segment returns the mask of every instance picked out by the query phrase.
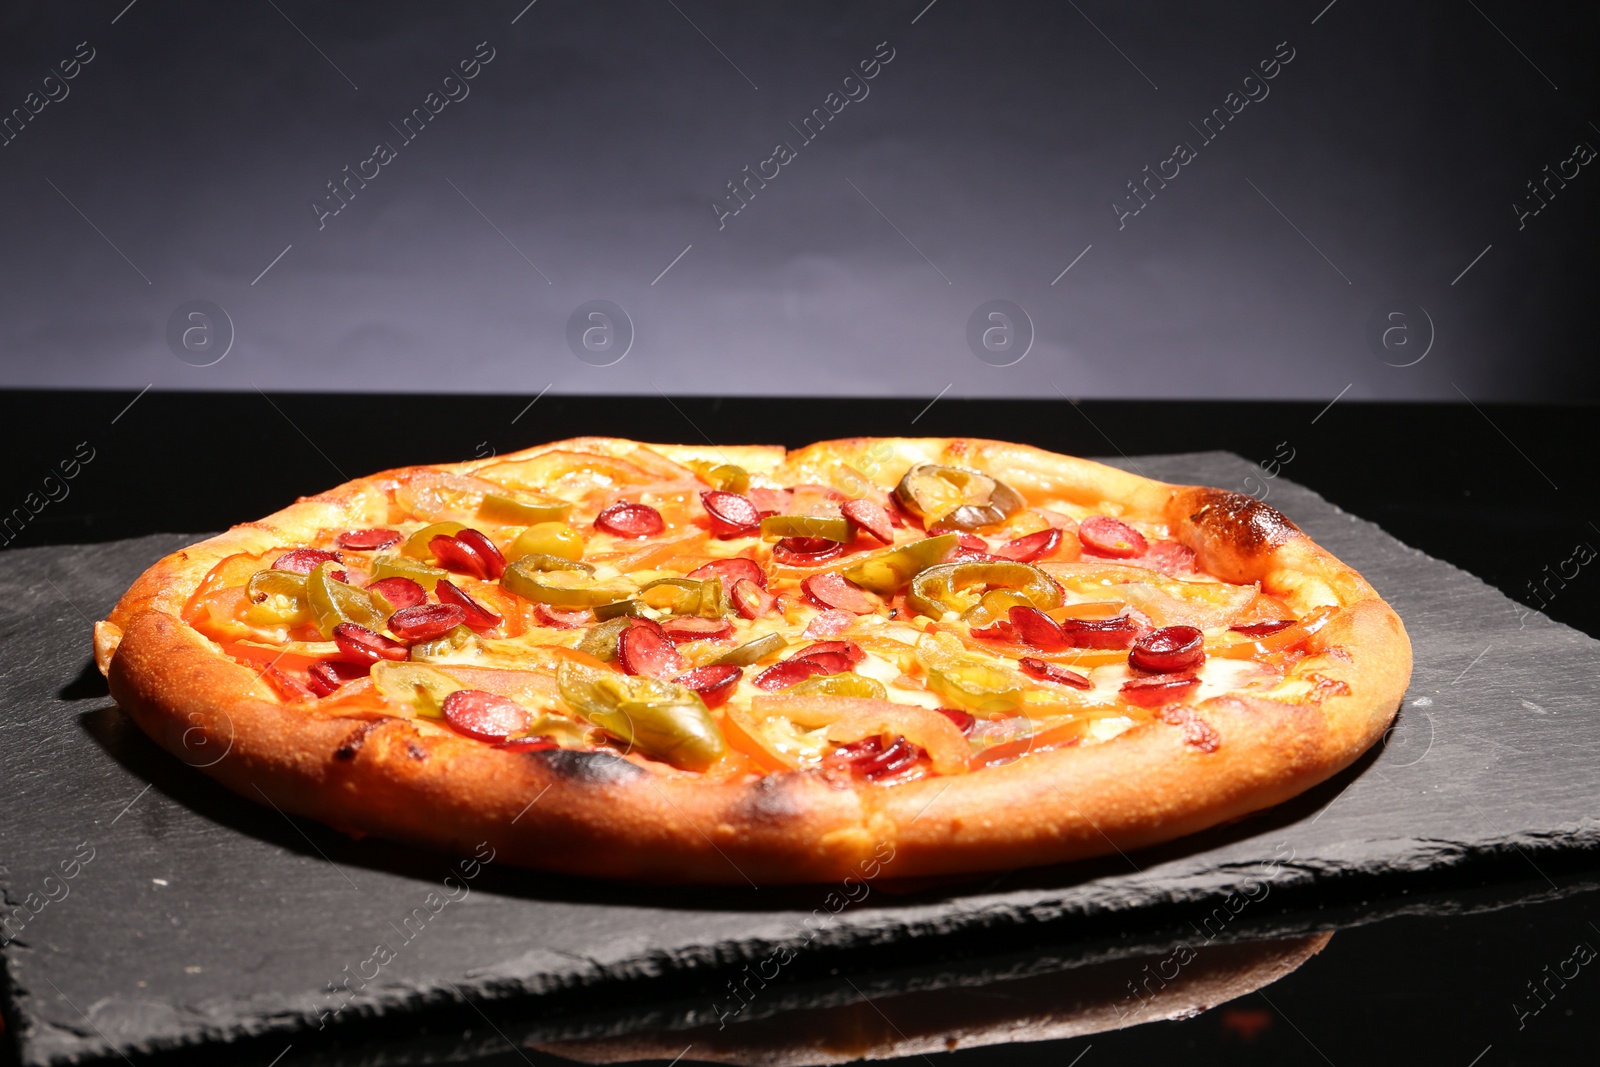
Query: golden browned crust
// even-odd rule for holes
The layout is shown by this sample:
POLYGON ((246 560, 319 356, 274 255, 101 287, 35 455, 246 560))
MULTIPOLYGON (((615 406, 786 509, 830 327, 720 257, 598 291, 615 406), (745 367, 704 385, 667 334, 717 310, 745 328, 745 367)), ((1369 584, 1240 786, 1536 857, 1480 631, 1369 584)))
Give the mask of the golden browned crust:
POLYGON ((1167 523, 1210 572, 1233 581, 1255 582, 1302 613, 1326 604, 1347 608, 1317 634, 1292 676, 1322 678, 1335 695, 1299 706, 1224 695, 1196 705, 1189 720, 1138 725, 1112 742, 1053 750, 984 771, 883 787, 836 788, 801 772, 713 784, 694 776, 650 774, 607 755, 578 753, 530 754, 495 749, 421 722, 349 717, 284 706, 254 672, 232 661, 178 616, 205 573, 228 555, 307 541, 319 530, 383 523, 389 506, 381 486, 409 471, 390 471, 346 484, 171 555, 145 572, 96 631, 96 655, 120 704, 159 744, 248 797, 346 829, 457 850, 488 841, 512 863, 573 873, 646 880, 769 884, 840 879, 858 870, 885 841, 893 845, 892 877, 911 877, 1062 862, 1160 843, 1278 803, 1340 771, 1380 737, 1396 711, 1412 668, 1410 646, 1400 619, 1358 574, 1316 545, 1277 511, 1240 494, 1172 485, 1026 446, 971 439, 849 439, 799 449, 661 446, 583 437, 488 460, 430 468, 462 474, 563 450, 608 454, 663 473, 690 459, 732 460, 783 485, 823 480, 842 462, 890 484, 915 462, 938 461, 991 471, 1032 499, 1062 499, 1167 523), (1208 727, 1221 745, 1193 744, 1208 727))

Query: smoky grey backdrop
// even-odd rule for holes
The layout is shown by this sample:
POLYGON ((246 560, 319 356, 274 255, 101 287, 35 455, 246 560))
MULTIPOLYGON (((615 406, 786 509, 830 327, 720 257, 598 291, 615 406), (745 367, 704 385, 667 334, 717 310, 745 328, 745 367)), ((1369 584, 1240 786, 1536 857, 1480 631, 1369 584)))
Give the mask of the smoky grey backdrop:
POLYGON ((548 0, 442 5, 246 0, 224 4, 110 0, 94 3, 10 3, 0 15, 0 386, 196 390, 878 395, 1596 400, 1595 360, 1595 8, 1476 0, 1398 5, 1365 0, 1137 5, 1112 0, 981 4, 966 0, 740 5, 705 0, 548 0))

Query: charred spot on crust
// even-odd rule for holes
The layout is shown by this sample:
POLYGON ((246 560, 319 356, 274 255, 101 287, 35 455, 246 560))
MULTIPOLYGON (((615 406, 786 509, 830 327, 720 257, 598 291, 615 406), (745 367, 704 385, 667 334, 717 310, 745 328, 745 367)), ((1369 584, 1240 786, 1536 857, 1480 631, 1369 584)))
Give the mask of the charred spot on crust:
POLYGON ((408 740, 406 744, 407 752, 411 759, 421 761, 426 760, 428 755, 425 749, 415 741, 408 740))
POLYGON ((352 761, 361 750, 369 734, 388 720, 377 719, 365 722, 358 726, 334 749, 333 756, 335 760, 344 761, 352 761))
POLYGON ((797 794, 796 787, 800 782, 794 774, 768 774, 750 784, 741 794, 735 809, 735 816, 741 822, 758 825, 767 825, 799 817, 805 810, 797 794))
POLYGON ((1204 753, 1213 753, 1221 746, 1221 737, 1214 727, 1198 716, 1193 709, 1182 706, 1170 706, 1158 710, 1155 717, 1165 724, 1182 728, 1184 743, 1204 753))
POLYGON ((1219 489, 1202 488, 1194 491, 1195 507, 1188 519, 1201 532, 1226 544, 1242 555, 1251 556, 1263 553, 1289 540, 1300 533, 1299 528, 1279 511, 1245 494, 1219 489))
POLYGON ((582 751, 556 748, 526 753, 526 758, 544 763, 556 776, 575 782, 590 784, 612 784, 633 780, 645 774, 645 771, 624 759, 609 753, 582 751))

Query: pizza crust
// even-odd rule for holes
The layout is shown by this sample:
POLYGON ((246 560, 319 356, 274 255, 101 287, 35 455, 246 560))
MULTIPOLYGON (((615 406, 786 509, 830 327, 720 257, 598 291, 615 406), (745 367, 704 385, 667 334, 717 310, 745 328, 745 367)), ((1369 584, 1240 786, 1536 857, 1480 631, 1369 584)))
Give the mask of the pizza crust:
POLYGON ((1199 702, 1193 713, 1222 740, 1211 752, 1190 742, 1196 727, 1158 722, 1135 726, 1112 742, 1052 750, 980 772, 842 789, 799 771, 748 781, 709 782, 692 775, 655 775, 607 754, 507 752, 407 719, 287 709, 251 669, 234 662, 180 618, 183 606, 212 566, 229 555, 306 542, 318 531, 386 522, 384 483, 419 468, 383 472, 347 484, 168 556, 142 575, 96 632, 96 657, 118 702, 156 742, 246 797, 347 830, 462 852, 487 840, 510 863, 566 873, 657 882, 756 884, 832 881, 857 873, 885 841, 895 848, 890 877, 916 877, 1062 863, 1167 841, 1280 803, 1340 771, 1381 737, 1397 710, 1412 668, 1410 646, 1400 619, 1359 575, 1315 544, 1277 511, 1238 493, 1171 485, 1026 446, 974 439, 854 439, 816 444, 785 455, 782 449, 647 445, 612 438, 578 438, 481 461, 427 468, 463 474, 556 451, 591 451, 643 463, 697 459, 739 463, 755 476, 783 484, 822 481, 841 463, 875 466, 890 483, 915 462, 943 462, 991 471, 1030 498, 1063 497, 1116 514, 1163 517, 1208 571, 1233 581, 1255 581, 1302 613, 1327 603, 1349 608, 1311 638, 1310 655, 1293 670, 1344 684, 1344 693, 1300 706, 1230 695, 1199 702))

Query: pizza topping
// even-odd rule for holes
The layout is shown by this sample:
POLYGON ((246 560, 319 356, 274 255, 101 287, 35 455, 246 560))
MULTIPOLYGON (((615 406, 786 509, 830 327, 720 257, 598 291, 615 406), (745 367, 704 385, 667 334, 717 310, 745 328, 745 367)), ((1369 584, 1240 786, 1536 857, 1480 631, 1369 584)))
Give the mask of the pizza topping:
POLYGON ((308 575, 321 563, 332 561, 341 562, 343 557, 338 552, 307 548, 293 550, 278 557, 272 564, 272 569, 297 574, 308 575))
POLYGON ((307 597, 307 577, 286 571, 264 570, 253 573, 246 586, 246 597, 252 606, 246 613, 246 619, 268 625, 287 626, 299 625, 311 621, 312 616, 307 597))
POLYGON ((966 709, 986 713, 1014 709, 1023 701, 1024 680, 1015 672, 968 653, 957 637, 942 633, 925 633, 917 640, 915 658, 924 671, 928 689, 966 709))
POLYGON ((687 665, 659 626, 635 624, 623 629, 618 636, 617 662, 627 674, 662 678, 682 672, 687 665))
POLYGON ((816 675, 799 682, 785 690, 788 695, 815 695, 864 699, 887 700, 887 692, 884 685, 877 680, 852 673, 840 673, 828 675, 816 675))
POLYGON ((839 747, 826 757, 825 763, 844 768, 854 775, 876 782, 882 782, 914 767, 922 754, 902 736, 894 736, 886 747, 880 736, 874 735, 839 747))
POLYGON ((366 675, 370 669, 371 664, 334 660, 319 660, 308 669, 309 689, 318 697, 328 696, 341 686, 366 675))
POLYGON ((910 469, 896 487, 895 496, 900 504, 923 521, 930 532, 953 530, 971 531, 1001 523, 1023 508, 1025 502, 1017 492, 991 476, 966 469, 930 464, 921 464, 910 469))
POLYGON ((535 554, 574 561, 581 560, 584 549, 584 539, 578 531, 564 522, 552 521, 538 523, 523 530, 512 543, 508 550, 509 558, 514 560, 530 554, 535 554))
POLYGON ((306 595, 313 619, 324 638, 331 639, 334 627, 343 622, 350 622, 375 630, 382 628, 385 620, 368 593, 336 579, 337 564, 331 560, 319 563, 306 578, 306 595))
POLYGON ((1067 618, 1059 624, 1064 638, 1073 647, 1095 649, 1123 649, 1131 646, 1138 633, 1138 628, 1128 616, 1120 615, 1112 618, 1100 619, 1067 618))
POLYGON ((1018 665, 1022 672, 1032 678, 1048 681, 1082 690, 1093 689, 1093 683, 1086 677, 1078 673, 1048 662, 1033 657, 1026 657, 1018 660, 1018 665))
POLYGON ((698 579, 721 577, 725 587, 732 587, 742 580, 748 580, 764 590, 767 585, 767 577, 765 571, 751 559, 739 557, 714 560, 690 572, 686 577, 698 579))
POLYGON ((840 505, 841 514, 855 527, 884 544, 892 544, 894 540, 893 527, 888 513, 883 506, 869 499, 862 498, 846 501, 840 505))
POLYGON ((722 755, 726 746, 721 733, 698 694, 683 686, 644 676, 629 676, 564 660, 556 673, 561 698, 577 714, 646 755, 686 770, 704 771, 722 755))
POLYGON ((813 639, 822 639, 835 637, 844 632, 852 625, 857 617, 853 612, 836 609, 827 609, 812 618, 801 635, 813 639))
POLYGON ((595 520, 595 527, 621 538, 643 538, 658 535, 664 530, 665 524, 661 514, 654 508, 640 503, 618 502, 601 511, 595 520))
POLYGON ((1199 678, 1191 674, 1163 674, 1134 678, 1122 684, 1120 690, 1121 696, 1130 702, 1145 707, 1154 707, 1186 699, 1200 684, 1199 678))
POLYGON ((1058 624, 1043 612, 1029 606, 1017 605, 1009 609, 1008 620, 1016 636, 1024 643, 1046 651, 1057 651, 1072 647, 1058 624))
POLYGON ((429 541, 429 549, 436 562, 446 570, 485 580, 490 579, 493 568, 492 562, 482 554, 476 545, 457 536, 436 535, 429 541))
POLYGON ((275 692, 283 700, 294 702, 313 700, 317 695, 308 686, 273 664, 269 663, 263 666, 260 676, 275 692))
POLYGON ((492 580, 498 579, 505 569, 506 561, 500 551, 488 537, 476 529, 469 528, 459 531, 454 538, 461 544, 473 550, 482 558, 488 569, 487 579, 492 580))
POLYGON ((707 483, 717 489, 736 494, 743 494, 750 488, 750 474, 743 468, 733 464, 720 464, 709 468, 703 476, 707 483))
POLYGON ((748 498, 735 492, 712 490, 700 494, 703 505, 710 519, 712 533, 719 538, 753 536, 760 531, 762 520, 760 512, 748 498))
POLYGON ((695 617, 681 617, 668 620, 661 625, 661 629, 665 636, 674 643, 702 640, 724 640, 731 636, 733 628, 732 623, 725 619, 714 619, 695 617))
POLYGON ((409 657, 409 650, 406 645, 383 636, 371 630, 352 623, 341 623, 334 627, 332 636, 344 658, 349 662, 371 664, 380 660, 404 661, 409 657))
POLYGON ((807 599, 817 606, 826 609, 839 609, 858 615, 874 614, 878 606, 877 602, 836 572, 825 572, 807 576, 800 585, 807 599))
POLYGON ((865 652, 855 642, 847 640, 829 640, 814 643, 794 654, 789 659, 800 659, 820 655, 837 653, 845 655, 851 667, 861 663, 865 660, 865 652))
POLYGON ((465 524, 453 521, 443 521, 429 524, 408 536, 402 546, 401 551, 403 556, 422 561, 426 561, 433 558, 431 543, 435 537, 452 537, 460 531, 466 528, 465 524))
POLYGON ((385 699, 401 705, 411 713, 423 718, 438 719, 443 717, 442 706, 449 694, 466 687, 449 675, 435 667, 413 662, 404 663, 381 661, 370 667, 374 686, 385 699))
POLYGON ((409 642, 428 641, 442 636, 457 626, 465 624, 467 616, 463 608, 455 604, 439 603, 418 605, 397 611, 388 621, 389 630, 402 640, 409 642))
POLYGON ((1251 637, 1264 637, 1278 632, 1294 625, 1296 620, 1277 620, 1234 625, 1229 627, 1230 630, 1251 637))
POLYGON ((478 509, 478 515, 489 522, 512 525, 525 525, 559 521, 565 518, 572 508, 571 503, 526 493, 522 493, 515 497, 501 493, 489 492, 484 494, 478 509))
POLYGON ((1062 606, 1064 596, 1062 588, 1053 578, 1029 564, 1010 561, 991 561, 941 564, 922 570, 912 580, 907 599, 910 606, 919 613, 937 619, 949 611, 963 612, 978 605, 985 590, 1000 588, 1013 590, 1020 594, 1035 608, 1045 611, 1062 606))
POLYGON ((368 584, 365 589, 373 599, 375 605, 387 616, 403 608, 412 607, 425 602, 427 597, 426 590, 417 582, 409 578, 395 576, 379 579, 368 584))
POLYGON ((937 711, 951 720, 964 735, 969 735, 975 727, 977 721, 974 716, 964 710, 941 707, 937 711))
POLYGON ((558 629, 573 629, 582 627, 594 620, 590 611, 561 611, 549 608, 545 605, 535 603, 533 607, 534 617, 541 625, 558 629))
POLYGON ((1178 672, 1192 670, 1205 661, 1203 632, 1193 626, 1164 626, 1147 632, 1133 642, 1129 655, 1129 664, 1136 669, 1162 673, 1178 672))
POLYGON ((617 657, 620 634, 631 625, 632 619, 624 616, 610 619, 590 628, 580 640, 576 649, 603 662, 613 662, 617 657))
POLYGON ((772 558, 775 563, 800 567, 815 567, 843 555, 845 548, 844 544, 824 538, 793 537, 780 540, 773 548, 772 558))
POLYGON ((336 541, 341 548, 362 551, 371 551, 380 550, 399 543, 402 539, 403 535, 397 531, 385 528, 371 528, 367 529, 346 531, 338 535, 336 541))
POLYGON ((795 539, 807 541, 824 541, 842 544, 853 540, 853 535, 848 520, 841 515, 775 515, 762 518, 760 524, 760 532, 764 541, 777 541, 795 539))
POLYGON ((511 699, 481 690, 461 689, 447 695, 442 704, 445 719, 450 726, 459 732, 478 740, 492 743, 505 741, 512 735, 529 730, 532 717, 528 711, 511 699))
POLYGON ((596 581, 592 578, 593 567, 582 562, 529 554, 508 565, 500 580, 505 589, 527 600, 569 610, 580 607, 593 608, 629 600, 636 590, 632 584, 622 580, 596 581))
POLYGON ((743 619, 756 619, 772 613, 776 606, 776 598, 755 582, 741 578, 734 584, 730 597, 733 607, 743 619))
POLYGON ((751 665, 775 655, 786 647, 787 642, 779 633, 769 633, 726 652, 712 662, 716 664, 751 665))
POLYGON ((993 554, 1001 558, 1021 562, 1030 563, 1054 554, 1059 548, 1063 539, 1060 529, 1049 528, 1037 532, 1013 539, 993 550, 993 554))
POLYGON ((433 567, 409 557, 388 555, 376 557, 372 562, 374 579, 384 579, 392 577, 401 577, 414 581, 425 589, 432 589, 438 580, 446 576, 447 572, 439 568, 433 567))
POLYGON ((1143 558, 1143 562, 1170 576, 1181 576, 1196 573, 1198 558, 1193 549, 1174 541, 1158 541, 1150 545, 1143 558))
POLYGON ((1144 555, 1149 547, 1146 539, 1134 528, 1116 519, 1101 515, 1097 515, 1082 520, 1079 524, 1078 534, 1085 550, 1095 555, 1120 559, 1130 559, 1144 555))
POLYGON ((826 651, 812 655, 789 659, 768 668, 753 679, 753 683, 759 688, 769 691, 784 689, 815 675, 839 674, 850 670, 851 664, 847 654, 837 651, 826 651))
POLYGON ((441 604, 453 605, 462 609, 465 615, 464 624, 475 632, 483 632, 500 625, 503 621, 502 617, 484 607, 472 597, 447 580, 439 580, 435 591, 441 604))
POLYGON ((714 664, 696 668, 672 678, 673 682, 698 693, 708 708, 715 708, 726 702, 736 687, 742 673, 741 667, 729 664, 714 664))

